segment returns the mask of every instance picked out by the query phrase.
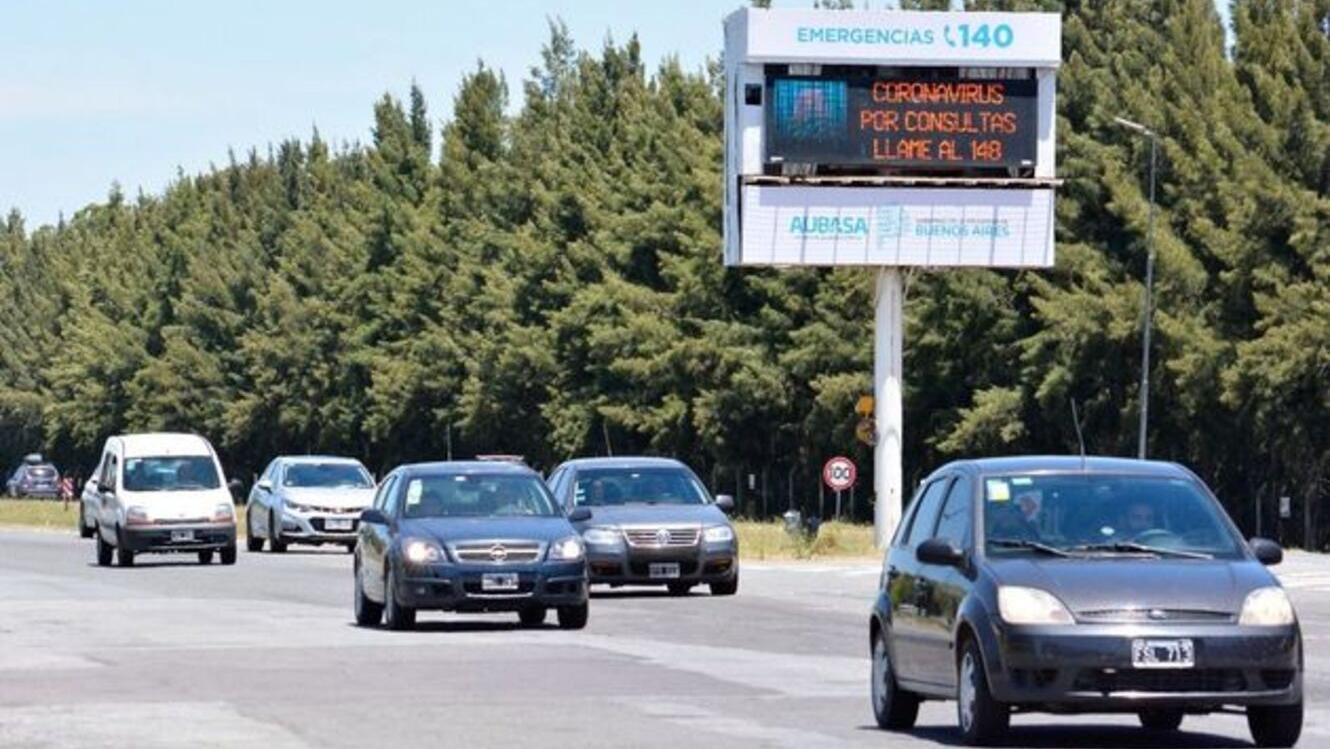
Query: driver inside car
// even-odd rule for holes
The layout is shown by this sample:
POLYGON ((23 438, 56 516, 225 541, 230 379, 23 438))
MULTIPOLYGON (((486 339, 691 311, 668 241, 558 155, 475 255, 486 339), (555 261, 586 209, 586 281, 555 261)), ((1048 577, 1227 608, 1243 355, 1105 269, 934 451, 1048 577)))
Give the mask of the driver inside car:
POLYGON ((1149 503, 1140 499, 1129 502, 1123 516, 1123 521, 1120 535, 1125 538, 1134 538, 1148 531, 1157 529, 1154 507, 1149 503))

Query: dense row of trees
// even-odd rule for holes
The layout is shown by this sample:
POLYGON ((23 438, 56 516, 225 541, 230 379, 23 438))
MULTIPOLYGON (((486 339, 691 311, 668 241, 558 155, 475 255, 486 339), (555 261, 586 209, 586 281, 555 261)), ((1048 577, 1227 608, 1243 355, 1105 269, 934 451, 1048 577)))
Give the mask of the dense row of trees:
MULTIPOLYGON (((190 429, 212 437, 236 473, 247 474, 277 452, 320 451, 358 455, 377 470, 407 459, 515 451, 542 468, 570 455, 641 452, 677 455, 727 489, 754 473, 773 510, 817 497, 817 466, 832 452, 849 452, 869 464, 869 450, 853 441, 853 402, 871 387, 872 274, 854 270, 734 271, 720 264, 721 81, 718 64, 690 73, 671 60, 649 74, 635 40, 582 53, 559 24, 511 106, 509 82, 482 64, 461 82, 449 122, 436 124, 421 90, 375 103, 372 143, 333 145, 315 135, 238 157, 202 176, 182 174, 162 196, 111 195, 57 225, 30 229, 16 211, 0 222, 0 454, 8 462, 39 445, 63 462, 88 465, 104 436, 127 429, 190 429)), ((1135 448, 1148 145, 1111 124, 1120 113, 1162 132, 1156 341, 1151 439, 1155 456, 1184 461, 1214 483, 1248 525, 1253 499, 1292 494, 1296 506, 1326 494, 1330 472, 1330 0, 1235 0, 1231 51, 1211 0, 992 1, 975 7, 1065 11, 1065 64, 1060 74, 1058 262, 1049 272, 917 272, 908 287, 906 470, 915 477, 955 455, 1076 450, 1070 402, 1077 402, 1090 452, 1131 455, 1135 448)))

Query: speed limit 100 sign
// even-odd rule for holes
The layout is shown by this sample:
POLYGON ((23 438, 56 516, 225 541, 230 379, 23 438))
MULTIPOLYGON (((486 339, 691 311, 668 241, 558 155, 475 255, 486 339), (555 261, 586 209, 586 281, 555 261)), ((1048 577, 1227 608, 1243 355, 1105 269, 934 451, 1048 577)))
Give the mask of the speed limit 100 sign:
POLYGON ((837 492, 846 490, 855 484, 857 476, 857 470, 853 461, 843 456, 837 456, 828 460, 823 469, 823 481, 832 490, 837 492))

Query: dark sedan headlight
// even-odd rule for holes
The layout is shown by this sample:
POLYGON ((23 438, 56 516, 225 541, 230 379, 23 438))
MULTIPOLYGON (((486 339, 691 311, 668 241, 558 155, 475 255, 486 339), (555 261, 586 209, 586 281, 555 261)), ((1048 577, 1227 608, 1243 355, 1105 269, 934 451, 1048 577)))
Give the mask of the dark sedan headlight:
POLYGON ((446 560, 445 554, 441 547, 435 542, 423 539, 405 539, 402 544, 403 554, 407 561, 413 564, 429 564, 441 562, 446 560))
POLYGON ((1257 588, 1249 593, 1244 601, 1239 618, 1239 626, 1285 626, 1293 624, 1296 618, 1292 603, 1283 589, 1276 586, 1257 588))
POLYGON ((617 528, 601 526, 589 528, 583 532, 582 537, 587 545, 598 547, 619 547, 623 545, 623 539, 621 531, 617 528))
POLYGON ((548 557, 552 561, 577 561, 583 558, 584 554, 583 542, 576 536, 568 536, 551 544, 548 557))
POLYGON ((727 543, 734 540, 735 536, 733 529, 728 525, 718 525, 705 528, 703 534, 704 541, 707 543, 727 543))
POLYGON ((1004 585, 998 588, 998 601, 1001 618, 1009 624, 1022 625, 1059 625, 1074 624, 1073 616, 1063 603, 1050 592, 1036 588, 1004 585))

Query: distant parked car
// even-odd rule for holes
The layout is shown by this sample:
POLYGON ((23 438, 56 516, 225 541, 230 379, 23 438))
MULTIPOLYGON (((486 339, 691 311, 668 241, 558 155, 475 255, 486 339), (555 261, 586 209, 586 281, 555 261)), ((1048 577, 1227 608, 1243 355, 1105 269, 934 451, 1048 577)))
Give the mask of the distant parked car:
POLYGON ((516 612, 525 627, 542 624, 550 607, 556 610, 560 628, 581 630, 588 621, 588 597, 584 546, 570 522, 587 513, 583 508, 567 518, 539 477, 532 469, 505 462, 467 461, 408 465, 397 468, 382 480, 372 507, 363 513, 354 566, 354 611, 357 624, 370 627, 385 619, 389 629, 413 628, 418 610, 443 610, 465 612, 516 612))
POLYGON ((9 496, 15 498, 26 498, 31 497, 55 499, 59 497, 59 489, 60 475, 54 465, 43 460, 41 455, 34 454, 28 456, 10 475, 6 482, 6 491, 9 496))
POLYGON ((1177 464, 1104 458, 1021 457, 957 461, 939 468, 922 483, 889 546, 868 631, 872 663, 871 702, 879 726, 899 731, 913 727, 922 699, 956 699, 961 742, 981 745, 1002 742, 1012 712, 1135 713, 1146 730, 1176 731, 1186 715, 1233 709, 1244 711, 1253 740, 1261 747, 1287 747, 1297 743, 1303 720, 1303 644, 1297 617, 1288 596, 1266 566, 1279 563, 1283 550, 1269 539, 1245 540, 1200 478, 1177 464))
POLYGON ((587 509, 591 515, 575 524, 587 545, 591 582, 615 585, 664 585, 675 595, 685 595, 694 585, 707 584, 714 595, 734 595, 739 583, 738 540, 726 513, 733 510, 733 499, 723 494, 714 500, 693 472, 677 460, 648 457, 614 457, 571 460, 554 469, 547 483, 566 510, 587 509))
POLYGON ((281 456, 271 462, 249 493, 247 515, 247 551, 261 551, 265 541, 272 552, 284 552, 290 543, 321 545, 327 543, 344 544, 349 552, 355 547, 360 515, 370 504, 374 495, 375 484, 372 476, 359 461, 351 458, 324 456, 281 456))
POLYGON ((138 553, 196 553, 200 563, 207 564, 219 553, 222 564, 229 565, 236 561, 236 531, 233 501, 220 463, 210 443, 199 435, 174 433, 116 435, 107 440, 97 480, 98 505, 96 522, 97 564, 110 566, 113 555, 120 566, 132 566, 138 553))

